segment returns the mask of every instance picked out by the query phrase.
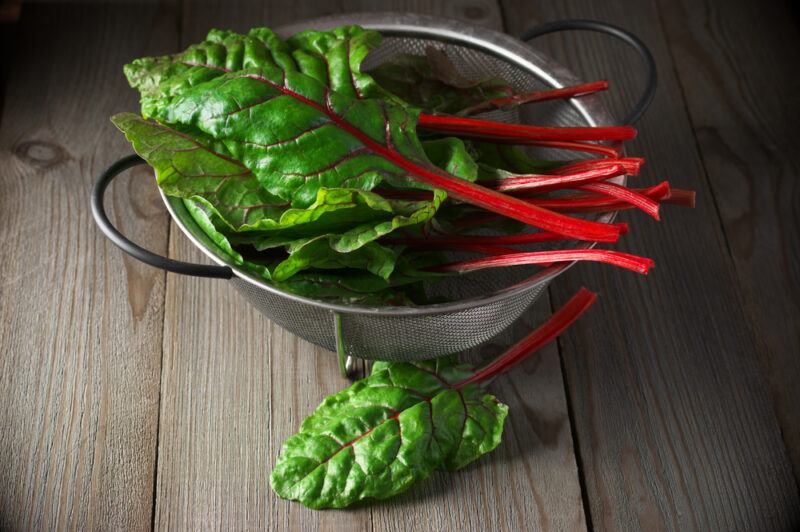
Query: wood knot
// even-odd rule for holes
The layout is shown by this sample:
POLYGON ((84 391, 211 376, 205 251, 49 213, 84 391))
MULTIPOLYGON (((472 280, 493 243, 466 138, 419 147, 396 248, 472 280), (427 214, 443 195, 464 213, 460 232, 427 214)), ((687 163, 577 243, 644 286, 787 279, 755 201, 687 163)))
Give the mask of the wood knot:
POLYGON ((65 149, 58 145, 50 142, 37 140, 29 140, 21 142, 14 147, 13 152, 20 159, 33 166, 45 169, 58 165, 68 159, 68 155, 65 149))
POLYGON ((463 13, 466 18, 474 20, 477 20, 485 18, 487 14, 485 9, 483 7, 475 5, 470 5, 463 8, 463 13))

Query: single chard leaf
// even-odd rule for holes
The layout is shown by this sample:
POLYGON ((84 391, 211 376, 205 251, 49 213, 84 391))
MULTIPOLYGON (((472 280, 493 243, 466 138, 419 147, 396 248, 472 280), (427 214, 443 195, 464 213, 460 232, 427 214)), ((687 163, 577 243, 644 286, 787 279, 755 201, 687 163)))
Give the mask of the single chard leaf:
POLYGON ((500 442, 508 407, 482 390, 487 382, 525 359, 559 335, 592 305, 597 296, 582 288, 545 323, 491 362, 476 369, 447 357, 421 362, 375 362, 370 376, 325 399, 302 424, 299 432, 286 440, 271 476, 271 485, 280 497, 299 501, 309 508, 341 508, 365 499, 385 499, 408 489, 414 482, 425 479, 435 470, 452 470, 465 466, 495 448, 500 442))
POLYGON ((112 117, 112 122, 125 134, 137 153, 155 169, 159 186, 168 195, 187 198, 200 197, 208 202, 233 230, 241 230, 254 221, 277 219, 288 206, 287 202, 269 193, 261 187, 255 176, 239 162, 210 148, 211 140, 198 133, 191 137, 172 128, 144 119, 134 113, 122 113, 112 117))
POLYGON ((462 368, 439 361, 414 364, 394 362, 343 391, 328 398, 303 424, 300 432, 287 440, 271 478, 273 488, 281 497, 299 500, 311 508, 340 508, 366 498, 384 499, 404 491, 415 482, 425 479, 436 469, 460 467, 493 449, 499 443, 507 408, 490 396, 486 396, 478 384, 452 390, 444 381, 464 378, 470 373, 462 368), (492 411, 488 417, 480 412, 487 408, 492 411))
POLYGON ((267 280, 271 280, 271 274, 269 268, 265 265, 250 261, 244 259, 242 255, 233 248, 228 238, 217 229, 212 219, 213 215, 206 210, 208 206, 203 204, 201 198, 196 198, 193 200, 184 198, 183 202, 192 217, 198 224, 209 238, 216 244, 219 249, 231 259, 233 263, 250 271, 267 280))
POLYGON ((362 269, 387 280, 394 270, 399 253, 397 249, 383 246, 375 242, 369 242, 355 249, 344 252, 335 251, 334 242, 338 240, 338 235, 323 235, 306 239, 300 239, 292 242, 287 246, 289 257, 276 266, 272 273, 273 280, 284 281, 296 273, 310 268, 331 269, 347 268, 362 269))
POLYGON ((296 274, 286 281, 274 283, 278 287, 298 295, 318 299, 333 299, 349 303, 370 306, 412 306, 424 302, 425 298, 418 279, 392 274, 390 281, 365 271, 343 270, 313 271, 305 271, 296 274))
MULTIPOLYGON (((433 216, 447 194, 439 190, 431 191, 431 201, 407 202, 390 202, 376 194, 355 189, 318 189, 313 203, 305 209, 289 208, 286 202, 265 191, 253 174, 236 160, 209 147, 211 140, 207 144, 169 127, 130 113, 123 113, 111 118, 115 125, 125 133, 137 152, 155 168, 159 185, 167 195, 202 200, 207 213, 221 231, 256 232, 260 234, 253 242, 276 240, 284 244, 294 240, 324 234, 340 234, 340 238, 329 240, 336 251, 345 252, 355 249, 398 228, 423 222, 433 216)), ((459 150, 453 148, 454 158, 460 155, 459 150)), ((194 137, 205 138, 198 131, 194 137)))
POLYGON ((389 151, 414 165, 434 170, 416 136, 416 116, 404 108, 379 100, 359 100, 333 92, 313 78, 274 66, 268 69, 250 69, 228 73, 187 90, 161 109, 157 116, 160 121, 193 127, 222 142, 233 156, 253 172, 266 190, 300 208, 306 207, 314 201, 318 188, 354 188, 369 190, 384 181, 407 187, 428 188, 409 178, 407 171, 385 154, 389 151))

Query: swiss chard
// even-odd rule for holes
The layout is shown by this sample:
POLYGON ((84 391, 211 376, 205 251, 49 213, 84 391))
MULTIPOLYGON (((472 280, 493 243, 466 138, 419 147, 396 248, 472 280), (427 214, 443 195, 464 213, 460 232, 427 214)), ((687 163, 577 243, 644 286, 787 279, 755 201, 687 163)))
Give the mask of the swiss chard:
POLYGON ((639 257, 623 261, 615 252, 560 249, 558 255, 531 255, 510 245, 563 241, 614 242, 627 230, 627 225, 595 222, 572 214, 639 208, 657 218, 660 203, 691 204, 690 192, 671 190, 667 184, 635 191, 606 181, 613 176, 638 174, 642 159, 621 156, 621 142, 636 135, 629 127, 557 128, 502 123, 465 116, 483 111, 550 99, 578 96, 607 88, 605 81, 521 94, 501 79, 467 80, 440 49, 428 48, 424 57, 400 56, 366 73, 361 63, 380 44, 380 34, 353 25, 326 31, 304 31, 284 40, 265 27, 242 34, 212 29, 205 40, 175 55, 138 59, 124 68, 130 83, 140 91, 143 117, 124 112, 112 119, 155 170, 163 192, 181 198, 211 241, 235 264, 285 288, 356 301, 410 302, 422 294, 419 281, 486 267, 552 263, 569 259, 599 260, 645 272, 650 263, 639 257), (603 158, 574 161, 537 161, 516 146, 526 144, 592 153, 603 158), (332 288, 329 275, 353 274, 360 289, 332 288), (429 250, 465 252, 489 256, 457 261, 429 250), (501 232, 499 238, 467 234, 472 226, 501 232), (578 190, 575 194, 549 196, 550 191, 578 190), (520 235, 526 224, 541 230, 520 235))
MULTIPOLYGON (((552 213, 503 194, 474 185, 438 168, 428 160, 416 134, 417 111, 387 100, 359 98, 331 90, 329 85, 301 72, 285 47, 270 40, 248 40, 243 53, 237 53, 244 44, 229 35, 172 57, 172 63, 183 67, 162 77, 159 86, 177 87, 181 90, 165 90, 160 98, 148 85, 148 111, 161 121, 195 128, 223 143, 233 157, 255 173, 264 188, 296 206, 306 206, 312 202, 318 187, 345 187, 369 190, 384 180, 394 186, 442 188, 456 198, 542 228, 585 240, 615 241, 620 234, 615 227, 552 213)), ((131 82, 140 86, 141 73, 136 70, 137 76, 131 82)))
POLYGON ((448 358, 413 363, 375 362, 370 376, 327 398, 302 424, 299 432, 286 440, 271 476, 271 486, 281 497, 296 500, 311 508, 342 508, 364 499, 384 499, 400 493, 437 470, 456 470, 472 462, 495 448, 500 442, 508 407, 484 391, 485 385, 496 376, 520 362, 556 337, 592 305, 596 296, 583 288, 544 324, 494 361, 477 369, 448 358))

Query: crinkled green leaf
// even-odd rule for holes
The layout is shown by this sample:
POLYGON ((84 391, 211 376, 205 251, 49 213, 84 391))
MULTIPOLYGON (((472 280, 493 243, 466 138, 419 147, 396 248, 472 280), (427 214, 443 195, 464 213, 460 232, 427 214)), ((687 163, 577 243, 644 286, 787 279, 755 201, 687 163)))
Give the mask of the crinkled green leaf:
MULTIPOLYGON (((332 241, 336 240, 338 235, 324 235, 311 238, 293 240, 287 244, 288 258, 271 260, 271 268, 253 261, 244 259, 240 253, 233 249, 228 239, 214 224, 204 207, 208 207, 196 199, 184 201, 191 214, 201 227, 220 248, 224 252, 231 257, 234 263, 258 274, 268 280, 284 282, 298 272, 312 268, 327 269, 349 268, 368 271, 382 279, 388 279, 394 269, 398 254, 397 250, 383 246, 373 242, 365 244, 358 249, 347 252, 340 252, 333 249, 332 241)), ((387 288, 391 285, 387 283, 383 288, 387 288)), ((382 289, 376 286, 376 291, 382 289)))
POLYGON ((165 56, 140 58, 125 66, 125 73, 130 85, 140 91, 143 116, 155 116, 156 110, 177 95, 198 84, 231 71, 277 65, 282 69, 301 72, 342 93, 359 97, 391 97, 368 74, 361 72, 360 65, 368 53, 380 44, 381 38, 378 32, 355 26, 344 26, 328 31, 307 30, 294 35, 286 43, 267 27, 254 28, 245 34, 212 29, 203 42, 192 45, 184 52, 165 56))
MULTIPOLYGON (((253 174, 232 158, 216 152, 205 144, 173 129, 130 113, 123 113, 111 119, 126 135, 138 153, 156 169, 159 185, 169 195, 187 198, 201 198, 210 211, 209 216, 224 223, 227 230, 260 232, 261 236, 251 240, 254 244, 260 241, 285 243, 296 239, 325 234, 340 233, 340 238, 330 240, 338 252, 345 252, 354 249, 400 227, 421 223, 434 215, 445 195, 441 190, 432 191, 432 201, 410 202, 391 202, 371 192, 354 189, 318 189, 315 201, 305 209, 289 208, 286 203, 265 191, 253 174)), ((262 250, 270 245, 256 246, 262 250)))
POLYGON ((338 240, 338 235, 323 235, 312 238, 296 240, 287 246, 289 257, 276 266, 272 273, 272 277, 277 281, 283 281, 300 271, 310 268, 330 269, 347 268, 364 269, 385 279, 389 277, 394 269, 399 250, 381 245, 375 242, 370 242, 356 249, 345 252, 339 252, 335 250, 333 241, 338 240))
POLYGON ((277 220, 288 207, 288 203, 263 189, 254 175, 239 162, 210 148, 204 135, 197 133, 191 137, 174 129, 143 118, 133 113, 122 113, 112 117, 112 122, 125 134, 137 153, 155 169, 159 186, 168 195, 186 198, 200 197, 207 201, 231 228, 239 230, 245 229, 254 221, 277 220))
POLYGON ((340 253, 349 252, 392 232, 396 229, 425 222, 433 216, 446 196, 444 192, 437 190, 431 191, 432 201, 409 202, 389 201, 373 193, 351 189, 320 189, 317 202, 306 209, 293 209, 287 212, 296 211, 300 213, 319 210, 314 206, 320 203, 320 198, 323 194, 340 198, 348 198, 351 203, 365 211, 365 216, 359 217, 356 208, 351 211, 343 210, 339 212, 341 220, 350 224, 333 225, 334 218, 331 214, 324 219, 325 224, 307 225, 297 225, 302 232, 290 228, 277 234, 253 241, 253 245, 260 250, 288 244, 303 235, 324 233, 324 229, 341 230, 340 234, 329 234, 329 242, 332 248, 340 253), (374 214, 368 223, 360 223, 370 212, 381 214, 383 219, 378 219, 374 214))
POLYGON ((164 56, 139 58, 124 67, 125 74, 131 86, 140 91, 142 114, 146 117, 156 116, 158 110, 164 103, 197 85, 221 75, 227 70, 238 70, 245 68, 261 67, 268 63, 289 70, 297 70, 298 66, 294 61, 289 46, 269 28, 254 28, 244 35, 222 30, 212 29, 203 42, 192 45, 182 53, 164 56))
POLYGON ((429 46, 424 56, 405 54, 400 55, 369 70, 369 75, 384 89, 414 106, 430 112, 456 114, 472 106, 490 99, 510 96, 514 92, 507 82, 498 78, 472 80, 461 74, 444 51, 429 46))
POLYGON ((381 182, 417 188, 430 188, 409 177, 408 164, 430 170, 435 168, 427 159, 416 134, 416 112, 401 105, 378 99, 359 99, 351 94, 330 89, 328 84, 302 72, 292 57, 288 45, 279 40, 254 38, 231 35, 196 45, 171 60, 184 66, 166 69, 159 83, 140 84, 142 76, 129 74, 132 83, 145 91, 143 101, 150 97, 146 110, 161 122, 195 128, 223 143, 232 156, 253 171, 267 190, 299 207, 308 206, 315 200, 318 188, 357 188, 368 191, 381 182), (241 52, 243 38, 248 43, 241 52))
POLYGON ((419 279, 410 278, 393 275, 390 281, 365 271, 343 269, 337 270, 321 271, 317 270, 300 272, 283 282, 275 283, 277 287, 299 295, 316 299, 334 299, 341 302, 366 306, 411 306, 424 302, 424 292, 420 293, 419 279))
POLYGON ((299 501, 310 508, 341 508, 367 498, 384 499, 398 494, 438 469, 454 469, 463 466, 495 448, 499 443, 508 408, 483 391, 481 385, 473 384, 458 388, 451 385, 470 375, 470 368, 453 364, 450 358, 433 361, 410 363, 376 363, 370 376, 325 399, 315 412, 304 421, 299 432, 286 441, 271 477, 272 488, 282 497, 299 501))
POLYGON ((209 237, 218 247, 222 252, 229 256, 233 263, 251 271, 267 280, 271 280, 271 274, 267 266, 250 261, 244 259, 240 253, 233 249, 227 237, 222 232, 218 231, 209 214, 205 211, 202 198, 196 198, 192 199, 184 199, 183 202, 192 217, 209 237))
POLYGON ((478 165, 473 158, 464 142, 460 139, 453 137, 446 137, 441 139, 427 140, 422 143, 423 147, 427 156, 433 164, 449 173, 457 176, 469 181, 476 181, 478 174, 478 165))
POLYGON ((300 71, 316 79, 337 92, 359 98, 395 98, 378 85, 370 75, 361 71, 361 64, 369 53, 380 45, 381 37, 377 31, 365 29, 354 25, 338 27, 329 31, 307 30, 296 34, 287 39, 287 44, 292 50, 292 55, 300 71))

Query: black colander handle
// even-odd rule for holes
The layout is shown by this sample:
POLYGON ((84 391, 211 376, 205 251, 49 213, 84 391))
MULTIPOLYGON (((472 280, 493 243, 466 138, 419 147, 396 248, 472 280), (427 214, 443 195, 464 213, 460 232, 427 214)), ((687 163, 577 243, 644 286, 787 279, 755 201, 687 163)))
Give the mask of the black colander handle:
POLYGON ((599 21, 580 19, 569 19, 542 24, 530 28, 520 35, 520 39, 526 42, 540 36, 556 32, 572 30, 582 30, 598 32, 610 35, 624 42, 636 50, 643 60, 647 71, 646 85, 643 94, 624 121, 624 124, 632 124, 639 120, 652 101, 657 87, 657 70, 655 61, 649 49, 637 36, 619 27, 599 21))
POLYGON ((102 232, 116 245, 126 253, 140 261, 152 266, 168 271, 191 276, 229 279, 234 276, 230 267, 187 263, 158 255, 139 246, 120 233, 111 223, 105 211, 103 200, 106 189, 112 180, 123 171, 146 162, 136 154, 124 157, 113 164, 100 175, 94 185, 91 196, 91 205, 92 213, 96 223, 102 232))

